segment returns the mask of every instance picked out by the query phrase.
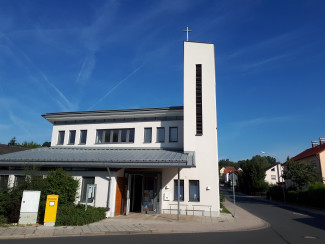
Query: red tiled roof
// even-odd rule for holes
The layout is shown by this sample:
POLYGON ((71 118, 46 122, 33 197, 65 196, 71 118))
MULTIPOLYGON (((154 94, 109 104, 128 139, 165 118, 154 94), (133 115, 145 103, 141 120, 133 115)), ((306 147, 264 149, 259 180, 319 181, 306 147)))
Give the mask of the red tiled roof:
POLYGON ((310 148, 306 150, 292 158, 292 160, 296 161, 310 156, 316 155, 320 153, 325 150, 325 144, 323 144, 312 148, 310 148))
POLYGON ((225 167, 224 174, 226 174, 232 171, 238 171, 238 170, 231 166, 227 167, 225 167))

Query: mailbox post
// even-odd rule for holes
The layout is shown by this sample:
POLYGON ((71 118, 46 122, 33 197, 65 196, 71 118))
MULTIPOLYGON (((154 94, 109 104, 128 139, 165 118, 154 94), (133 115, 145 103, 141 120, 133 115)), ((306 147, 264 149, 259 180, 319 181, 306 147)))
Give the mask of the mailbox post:
POLYGON ((47 197, 45 213, 44 220, 44 226, 53 226, 55 225, 56 217, 57 213, 58 201, 59 196, 57 195, 48 195, 47 197))

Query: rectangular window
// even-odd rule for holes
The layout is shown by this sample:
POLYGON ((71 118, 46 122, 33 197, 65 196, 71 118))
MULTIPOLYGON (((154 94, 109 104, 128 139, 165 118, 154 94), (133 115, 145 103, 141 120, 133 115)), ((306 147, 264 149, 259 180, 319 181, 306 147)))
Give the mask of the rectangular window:
POLYGON ((81 130, 80 133, 80 144, 86 144, 87 136, 87 130, 81 130))
POLYGON ((113 136, 112 141, 113 143, 117 143, 119 140, 118 141, 119 137, 119 130, 112 130, 113 134, 112 138, 113 136))
MULTIPOLYGON (((180 180, 180 201, 184 201, 184 180, 180 180)), ((177 201, 178 199, 178 180, 174 180, 174 200, 177 201)))
POLYGON ((276 180, 276 176, 275 175, 271 175, 271 179, 274 180, 276 180))
POLYGON ((128 132, 129 130, 129 135, 128 142, 132 142, 133 143, 134 142, 135 130, 136 129, 129 129, 128 132))
POLYGON ((202 111, 202 66, 201 64, 197 64, 196 67, 196 135, 202 135, 203 133, 202 111))
POLYGON ((83 177, 82 180, 81 196, 80 202, 81 200, 81 202, 85 202, 86 200, 87 188, 87 184, 94 184, 95 182, 95 177, 83 177))
POLYGON ((127 130, 126 129, 122 129, 121 132, 121 142, 126 142, 127 140, 127 130))
POLYGON ((97 134, 96 143, 100 144, 107 143, 126 143, 130 142, 133 143, 134 141, 134 133, 135 129, 133 128, 131 129, 108 129, 102 130, 104 129, 97 130, 97 134))
POLYGON ((69 144, 72 145, 76 144, 75 143, 75 140, 76 130, 70 130, 69 140, 69 144))
POLYGON ((96 143, 100 143, 99 144, 103 143, 103 139, 104 131, 102 130, 97 130, 97 136, 96 143))
POLYGON ((104 142, 106 143, 110 143, 111 141, 111 130, 104 130, 104 142))
POLYGON ((152 128, 144 128, 144 143, 151 143, 152 139, 152 128))
POLYGON ((57 146, 58 145, 63 145, 64 143, 65 131, 59 131, 58 138, 57 146))
POLYGON ((170 127, 169 130, 169 141, 172 142, 178 142, 178 127, 170 127))
POLYGON ((200 201, 199 182, 198 180, 189 180, 189 201, 194 201, 198 202, 200 201))
POLYGON ((165 142, 165 128, 163 127, 158 127, 157 130, 157 142, 161 143, 165 142))
POLYGON ((15 179, 14 184, 15 187, 23 185, 24 181, 25 183, 25 177, 26 179, 25 175, 15 175, 15 179))
POLYGON ((0 175, 0 190, 3 190, 7 188, 8 186, 8 182, 9 176, 7 175, 0 175))

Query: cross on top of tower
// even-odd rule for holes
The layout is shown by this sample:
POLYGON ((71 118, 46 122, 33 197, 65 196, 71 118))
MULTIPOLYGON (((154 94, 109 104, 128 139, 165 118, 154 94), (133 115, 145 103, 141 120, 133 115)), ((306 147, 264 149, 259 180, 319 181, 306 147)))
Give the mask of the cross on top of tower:
POLYGON ((186 30, 183 31, 186 32, 187 32, 187 42, 188 40, 188 33, 193 31, 191 30, 189 30, 189 26, 188 25, 186 30))

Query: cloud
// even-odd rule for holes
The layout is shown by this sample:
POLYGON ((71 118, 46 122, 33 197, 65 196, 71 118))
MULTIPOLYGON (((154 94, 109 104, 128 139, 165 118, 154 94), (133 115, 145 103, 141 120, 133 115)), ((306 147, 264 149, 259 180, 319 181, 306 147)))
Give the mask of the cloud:
POLYGON ((53 84, 55 83, 50 82, 50 81, 41 69, 37 67, 26 53, 20 49, 13 43, 9 37, 2 33, 1 37, 5 39, 9 47, 12 51, 10 53, 13 59, 27 70, 30 75, 30 78, 37 82, 39 86, 43 86, 44 82, 43 81, 56 92, 55 93, 51 92, 50 95, 51 95, 53 100, 57 102, 65 111, 68 110, 72 110, 76 108, 76 106, 72 104, 58 87, 53 84), (57 93, 58 97, 54 97, 53 94, 57 93), (63 100, 61 102, 57 101, 59 100, 63 100))
POLYGON ((87 81, 91 76, 93 70, 95 66, 96 62, 94 55, 95 54, 90 54, 92 55, 87 56, 84 60, 81 66, 81 68, 78 74, 76 81, 77 84, 85 84, 87 81))
POLYGON ((98 100, 98 101, 88 108, 88 110, 89 110, 93 109, 96 105, 102 101, 108 96, 116 89, 122 84, 135 74, 142 68, 144 64, 143 64, 139 66, 125 77, 125 78, 116 83, 116 85, 111 88, 111 89, 107 91, 105 95, 98 100))

